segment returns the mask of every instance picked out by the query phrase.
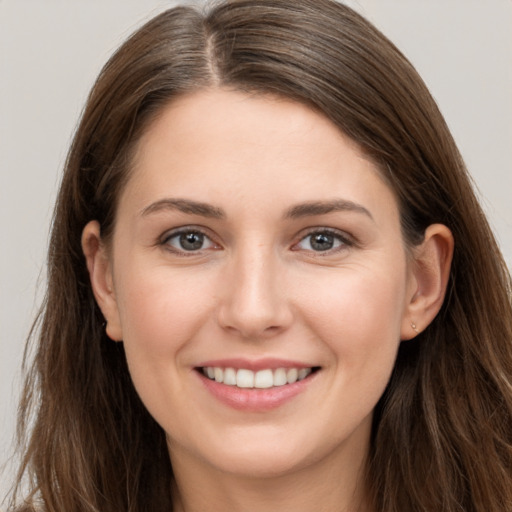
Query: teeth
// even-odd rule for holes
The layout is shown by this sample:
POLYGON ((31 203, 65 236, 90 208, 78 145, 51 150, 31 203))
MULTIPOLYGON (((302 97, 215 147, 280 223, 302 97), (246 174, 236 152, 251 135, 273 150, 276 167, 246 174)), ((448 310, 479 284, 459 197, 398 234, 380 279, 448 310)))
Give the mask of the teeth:
POLYGON ((298 377, 298 371, 296 368, 292 368, 288 370, 286 376, 288 385, 289 384, 296 382, 298 377))
POLYGON ((240 369, 213 367, 203 367, 202 373, 210 379, 223 384, 243 388, 253 388, 264 389, 281 386, 288 384, 292 384, 305 378, 312 372, 312 368, 291 368, 287 369, 283 368, 279 368, 275 370, 266 369, 255 372, 247 369, 240 369))
POLYGON ((273 374, 272 370, 268 369, 267 370, 263 370, 256 372, 254 379, 254 387, 263 389, 272 387, 274 384, 273 374))
POLYGON ((304 368, 303 368, 298 371, 298 379, 299 381, 304 379, 310 373, 310 369, 304 368))
POLYGON ((224 384, 231 385, 233 386, 237 384, 237 380, 236 371, 232 368, 226 368, 224 371, 224 384))
POLYGON ((238 387, 243 388, 254 388, 254 372, 244 369, 239 369, 237 372, 236 382, 238 387))
POLYGON ((275 370, 273 376, 273 385, 276 386, 281 386, 287 384, 286 370, 282 368, 278 368, 280 369, 275 370))

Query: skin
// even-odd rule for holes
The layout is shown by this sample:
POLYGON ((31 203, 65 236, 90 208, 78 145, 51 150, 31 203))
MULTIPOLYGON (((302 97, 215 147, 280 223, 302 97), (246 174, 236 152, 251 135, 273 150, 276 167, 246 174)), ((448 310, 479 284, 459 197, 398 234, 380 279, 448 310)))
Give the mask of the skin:
POLYGON ((338 511, 370 510, 365 503, 364 468, 368 452, 372 412, 389 379, 400 342, 412 338, 429 324, 442 305, 453 247, 450 231, 442 225, 429 226, 422 246, 407 248, 401 233, 397 201, 372 162, 325 117, 302 105, 283 99, 216 89, 186 95, 169 104, 140 140, 130 180, 121 194, 112 242, 108 247, 101 241, 99 224, 93 220, 83 231, 83 244, 95 296, 105 316, 109 337, 124 343, 131 376, 146 407, 167 433, 169 451, 175 474, 176 506, 177 511, 338 511), (278 407, 267 411, 240 411, 221 403, 206 389, 195 368, 203 361, 237 357, 253 361, 266 357, 297 361, 320 368, 302 392, 278 407), (167 199, 201 202, 223 212, 221 219, 169 206, 167 199), (206 236, 200 250, 184 251, 174 230, 181 228, 203 232, 206 236), (342 209, 289 216, 298 204, 343 201, 342 209), (313 250, 311 234, 327 231, 334 232, 332 249, 313 250))

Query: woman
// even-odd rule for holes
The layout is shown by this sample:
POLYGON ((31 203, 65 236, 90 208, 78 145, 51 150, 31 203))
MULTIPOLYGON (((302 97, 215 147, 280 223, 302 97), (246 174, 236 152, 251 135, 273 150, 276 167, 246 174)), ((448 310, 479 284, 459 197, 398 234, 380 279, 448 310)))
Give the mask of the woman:
POLYGON ((174 8, 155 18, 133 35, 107 63, 92 91, 70 152, 55 214, 49 256, 49 289, 41 317, 37 355, 25 388, 20 427, 24 432, 35 413, 20 474, 32 477, 26 509, 63 510, 206 510, 495 511, 512 510, 512 341, 510 277, 469 183, 464 165, 436 105, 411 65, 376 29, 349 8, 326 0, 243 0, 220 3, 204 15, 192 8, 174 8))

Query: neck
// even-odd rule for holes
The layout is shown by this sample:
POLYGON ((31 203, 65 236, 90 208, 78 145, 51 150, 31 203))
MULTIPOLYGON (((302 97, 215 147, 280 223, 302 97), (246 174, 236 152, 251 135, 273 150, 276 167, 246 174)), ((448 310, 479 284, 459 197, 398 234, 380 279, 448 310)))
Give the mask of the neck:
POLYGON ((346 454, 346 464, 341 463, 339 454, 333 453, 321 460, 282 475, 269 475, 256 477, 231 473, 214 468, 183 454, 176 453, 177 448, 173 449, 172 459, 175 478, 173 493, 175 497, 173 511, 178 512, 224 512, 228 509, 232 512, 264 512, 276 510, 280 512, 365 512, 372 512, 367 503, 365 472, 367 457, 367 449, 357 455, 357 460, 354 460, 353 446, 350 453, 346 454))

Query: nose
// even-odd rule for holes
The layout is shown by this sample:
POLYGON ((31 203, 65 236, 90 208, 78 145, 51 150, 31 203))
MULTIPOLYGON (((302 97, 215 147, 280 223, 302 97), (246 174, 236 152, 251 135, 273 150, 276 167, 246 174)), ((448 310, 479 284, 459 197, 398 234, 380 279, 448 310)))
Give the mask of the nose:
POLYGON ((233 257, 229 268, 224 277, 223 290, 218 311, 218 320, 221 327, 247 340, 259 340, 271 337, 285 330, 292 322, 293 316, 286 285, 285 271, 282 267, 270 248, 259 247, 253 250, 243 251, 233 257))

